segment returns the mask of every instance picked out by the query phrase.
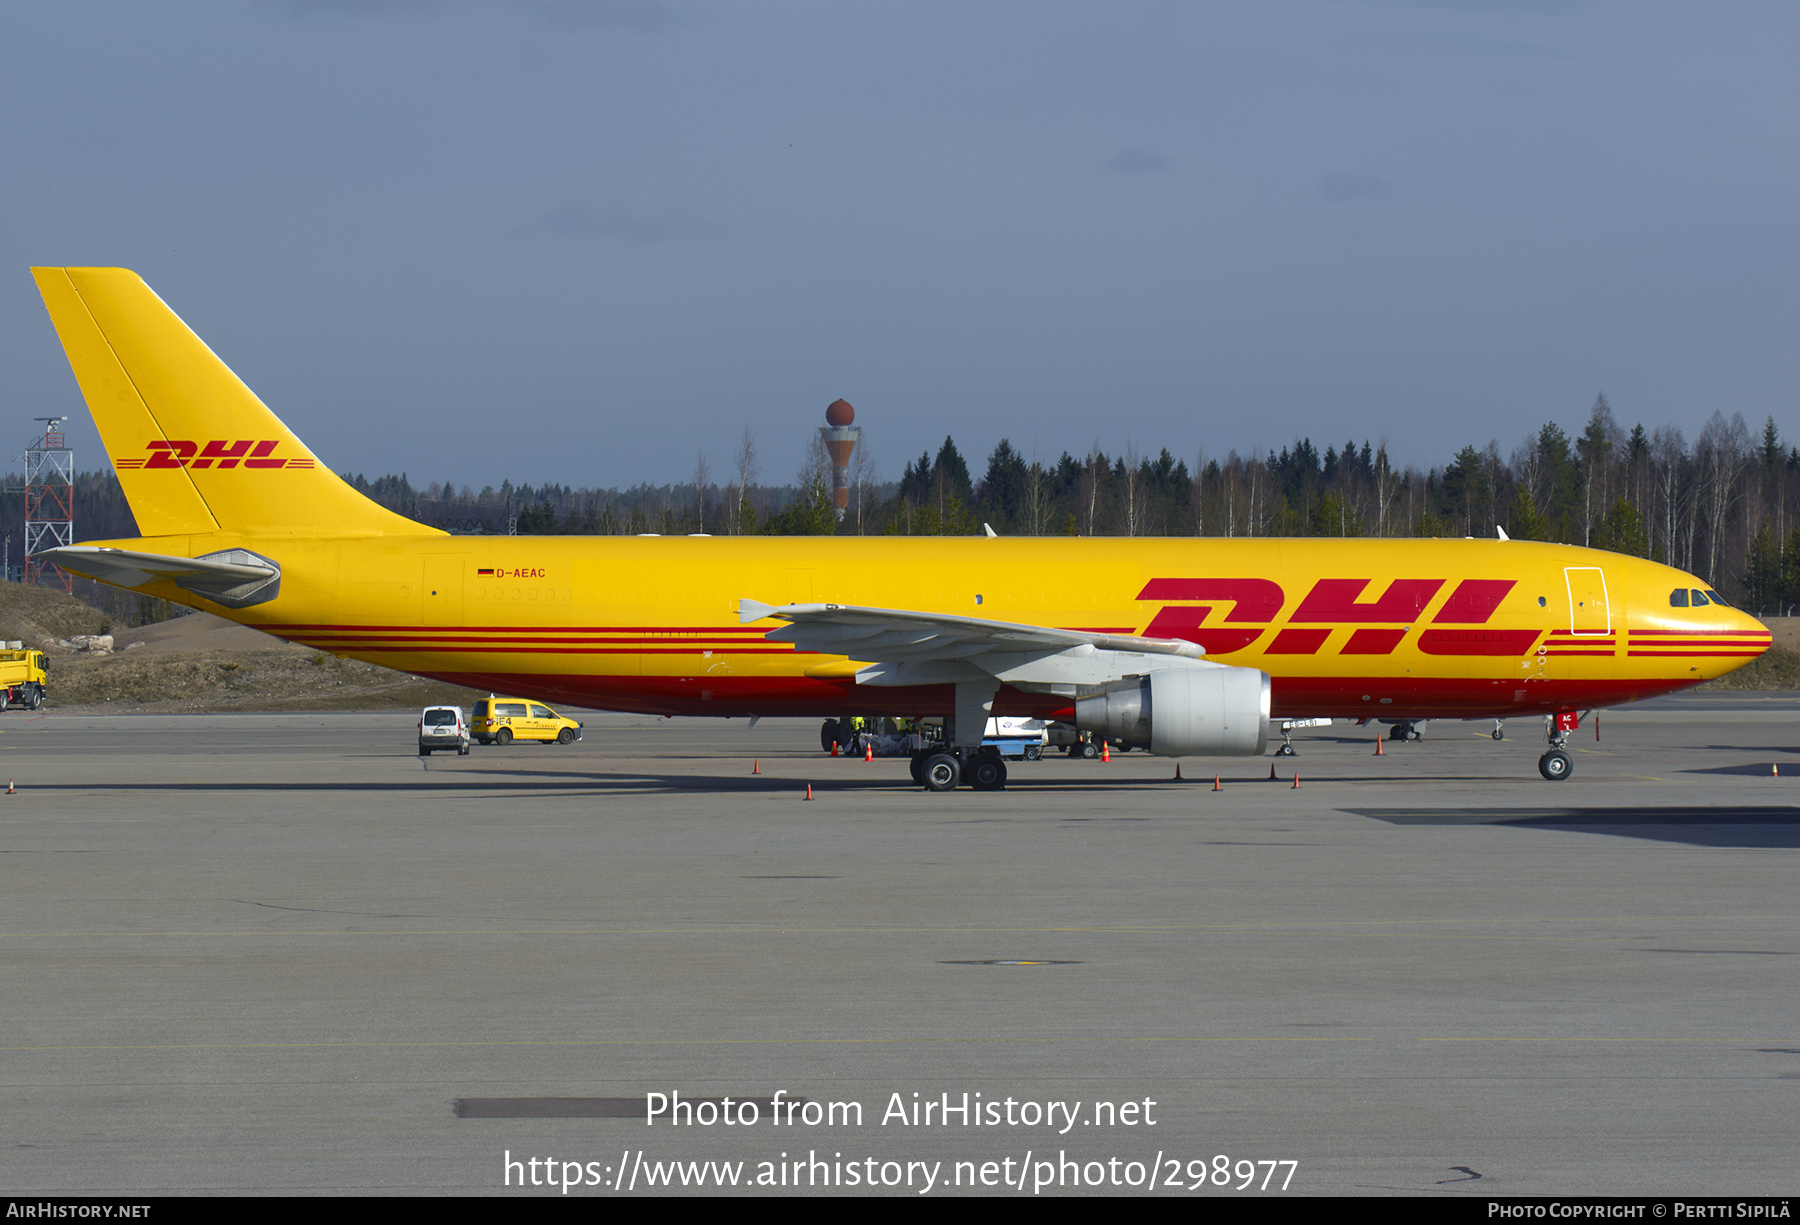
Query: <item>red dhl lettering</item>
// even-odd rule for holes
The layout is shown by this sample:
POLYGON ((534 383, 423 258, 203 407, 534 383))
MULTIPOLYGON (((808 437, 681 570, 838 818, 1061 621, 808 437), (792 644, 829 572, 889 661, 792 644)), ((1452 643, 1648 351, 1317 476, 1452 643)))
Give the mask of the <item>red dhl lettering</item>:
POLYGON ((1286 598, 1280 585, 1263 578, 1164 578, 1150 580, 1138 595, 1138 600, 1177 600, 1205 602, 1199 605, 1164 606, 1153 618, 1143 636, 1176 639, 1202 643, 1210 655, 1229 654, 1246 648, 1265 632, 1261 626, 1252 628, 1234 623, 1271 621, 1279 612, 1286 598), (1221 619, 1225 627, 1200 628, 1218 603, 1231 604, 1231 610, 1221 619))
MULTIPOLYGON (((1159 608, 1143 632, 1146 637, 1180 639, 1199 643, 1213 656, 1244 650, 1264 634, 1283 606, 1285 594, 1276 582, 1259 578, 1161 578, 1148 581, 1137 599, 1188 601, 1159 608), (1215 624, 1206 624, 1218 605, 1229 605, 1229 611, 1215 624)), ((1358 600, 1372 579, 1324 579, 1316 581, 1289 620, 1290 628, 1281 628, 1267 647, 1269 654, 1315 654, 1324 647, 1331 629, 1296 628, 1305 622, 1332 627, 1416 622, 1446 583, 1444 579, 1395 579, 1375 601, 1358 600)), ((1418 636, 1420 650, 1434 655, 1512 655, 1528 651, 1540 634, 1535 630, 1491 631, 1480 633, 1428 630, 1418 636)), ((1459 581, 1432 620, 1433 625, 1485 625, 1517 583, 1514 579, 1470 579, 1459 581)), ((1396 628, 1357 628, 1340 649, 1342 655, 1390 655, 1406 637, 1407 624, 1396 628)))
POLYGON ((147 449, 153 453, 145 464, 145 468, 156 469, 182 468, 196 452, 195 443, 183 441, 163 441, 149 443, 147 449))
POLYGON ((1454 623, 1471 624, 1485 624, 1504 598, 1516 584, 1515 580, 1470 579, 1461 582, 1433 619, 1434 624, 1454 623))
POLYGON ((1223 620, 1229 622, 1269 622, 1278 614, 1285 600, 1283 589, 1271 580, 1258 578, 1190 579, 1151 579, 1138 596, 1137 600, 1172 600, 1202 602, 1230 602, 1235 606, 1223 620))
POLYGON ((202 445, 188 440, 161 440, 146 443, 147 459, 120 459, 115 466, 121 469, 143 468, 147 470, 187 468, 191 470, 236 468, 240 466, 250 469, 311 468, 315 462, 311 457, 295 458, 273 457, 280 440, 209 440, 202 445))
POLYGON ((1273 655, 1309 655, 1317 653, 1331 632, 1330 628, 1314 629, 1287 628, 1280 631, 1270 645, 1267 653, 1273 655))
POLYGON ((1317 582, 1290 619, 1294 623, 1360 624, 1386 622, 1409 622, 1415 620, 1443 584, 1441 579, 1394 579, 1380 599, 1372 603, 1358 603, 1355 598, 1369 585, 1370 579, 1322 579, 1317 582))
POLYGON ((1405 629, 1386 629, 1362 628, 1354 631, 1340 654, 1381 655, 1391 654, 1405 635, 1405 629))

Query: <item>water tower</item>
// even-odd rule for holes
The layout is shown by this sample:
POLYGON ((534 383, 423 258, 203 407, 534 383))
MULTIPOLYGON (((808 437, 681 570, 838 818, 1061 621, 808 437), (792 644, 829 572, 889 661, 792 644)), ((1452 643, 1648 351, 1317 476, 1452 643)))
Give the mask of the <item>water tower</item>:
POLYGON ((860 435, 860 428, 853 425, 855 410, 846 400, 840 398, 832 402, 826 409, 827 426, 821 427, 821 438, 833 464, 832 487, 834 514, 840 522, 846 516, 849 498, 849 462, 860 435))

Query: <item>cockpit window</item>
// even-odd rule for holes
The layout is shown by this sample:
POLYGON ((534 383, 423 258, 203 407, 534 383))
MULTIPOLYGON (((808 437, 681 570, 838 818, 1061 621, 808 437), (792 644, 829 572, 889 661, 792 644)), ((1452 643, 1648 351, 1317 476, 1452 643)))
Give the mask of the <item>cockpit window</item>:
POLYGON ((1709 602, 1705 593, 1697 589, 1691 590, 1692 606, 1697 607, 1701 607, 1706 606, 1709 602))
POLYGON ((1670 606, 1674 608, 1687 608, 1689 604, 1688 589, 1676 589, 1671 592, 1670 599, 1670 606))
POLYGON ((1706 596, 1711 603, 1724 607, 1730 607, 1715 590, 1707 589, 1706 596))

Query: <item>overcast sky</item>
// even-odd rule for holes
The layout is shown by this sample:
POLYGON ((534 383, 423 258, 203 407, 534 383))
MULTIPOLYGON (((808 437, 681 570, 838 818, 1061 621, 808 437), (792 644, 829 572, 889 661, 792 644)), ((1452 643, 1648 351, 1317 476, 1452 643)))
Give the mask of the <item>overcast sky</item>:
POLYGON ((130 1, 0 7, 0 452, 21 448, 36 415, 75 412, 78 467, 100 467, 99 444, 26 268, 37 263, 133 267, 333 468, 433 480, 623 485, 690 480, 700 448, 719 480, 746 425, 756 433, 766 480, 790 481, 827 402, 850 399, 882 476, 953 433, 974 468, 1003 435, 1029 456, 1169 447, 1183 457, 1385 437, 1397 462, 1441 466, 1464 444, 1513 446, 1548 419, 1576 429, 1602 390, 1622 422, 1697 428, 1717 408, 1798 439, 1800 5, 1302 0, 1171 3, 715 3, 708 0, 277 0, 191 4, 130 1))

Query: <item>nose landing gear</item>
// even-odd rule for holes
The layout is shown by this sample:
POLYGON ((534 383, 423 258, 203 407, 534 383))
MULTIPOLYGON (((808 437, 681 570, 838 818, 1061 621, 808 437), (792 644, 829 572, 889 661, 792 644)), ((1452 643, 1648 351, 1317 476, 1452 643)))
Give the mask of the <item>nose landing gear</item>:
POLYGON ((1547 739, 1550 749, 1539 759, 1539 770, 1543 778, 1550 781, 1564 781, 1572 774, 1572 759, 1565 749, 1568 733, 1579 726, 1579 716, 1578 712, 1566 711, 1550 716, 1547 722, 1547 739))

